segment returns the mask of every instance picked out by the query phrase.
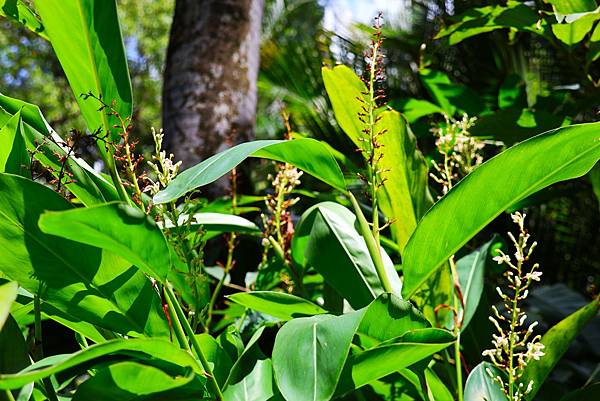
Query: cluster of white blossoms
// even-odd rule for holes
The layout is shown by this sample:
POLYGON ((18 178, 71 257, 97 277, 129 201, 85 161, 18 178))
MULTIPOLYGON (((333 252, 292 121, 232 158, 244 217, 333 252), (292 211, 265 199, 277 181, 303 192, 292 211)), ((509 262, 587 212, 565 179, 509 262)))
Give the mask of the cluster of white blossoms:
POLYGON ((469 174, 476 168, 483 163, 484 159, 482 151, 486 145, 502 146, 503 142, 489 141, 471 135, 470 130, 475 124, 477 118, 463 114, 462 119, 456 120, 444 115, 445 123, 437 127, 431 129, 431 131, 437 138, 435 143, 438 150, 444 157, 443 163, 438 163, 432 161, 435 172, 430 174, 433 180, 442 185, 442 195, 444 195, 452 188, 453 184, 457 182, 463 177, 469 174))
POLYGON ((152 157, 152 161, 148 161, 148 164, 152 171, 156 176, 156 181, 146 176, 146 180, 150 183, 144 188, 144 192, 148 192, 152 195, 154 195, 167 186, 177 175, 181 165, 181 161, 174 163, 174 155, 170 154, 168 158, 166 155, 166 151, 162 150, 162 143, 164 138, 164 134, 162 128, 157 134, 156 129, 152 128, 152 134, 155 146, 155 151, 152 157))
POLYGON ((528 262, 537 244, 536 242, 529 244, 530 236, 524 226, 526 215, 517 212, 511 215, 513 220, 519 227, 519 234, 517 239, 510 231, 508 234, 516 249, 512 257, 497 249, 498 255, 494 259, 497 263, 507 265, 504 275, 508 283, 508 291, 503 291, 500 287, 496 288, 505 308, 502 314, 496 307, 492 306, 494 316, 488 317, 498 331, 493 336, 493 343, 494 348, 484 351, 483 355, 488 357, 495 366, 507 375, 504 379, 499 375, 494 376, 490 369, 488 372, 499 384, 510 401, 521 401, 532 390, 533 382, 525 383, 520 382, 525 367, 531 360, 539 360, 544 354, 544 346, 540 341, 541 336, 533 334, 537 322, 526 325, 527 316, 520 307, 521 302, 526 299, 529 294, 529 287, 535 281, 539 282, 542 274, 537 263, 528 268, 528 262))

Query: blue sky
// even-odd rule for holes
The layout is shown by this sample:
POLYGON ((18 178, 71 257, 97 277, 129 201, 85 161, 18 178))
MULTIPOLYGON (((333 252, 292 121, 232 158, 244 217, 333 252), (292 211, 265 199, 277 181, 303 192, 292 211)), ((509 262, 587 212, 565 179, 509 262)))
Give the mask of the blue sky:
POLYGON ((379 11, 382 11, 386 20, 391 21, 395 24, 399 24, 405 28, 409 21, 402 17, 409 14, 404 12, 410 5, 410 0, 321 0, 325 7, 325 28, 336 32, 344 36, 349 33, 349 29, 353 21, 368 24, 370 25, 379 11))

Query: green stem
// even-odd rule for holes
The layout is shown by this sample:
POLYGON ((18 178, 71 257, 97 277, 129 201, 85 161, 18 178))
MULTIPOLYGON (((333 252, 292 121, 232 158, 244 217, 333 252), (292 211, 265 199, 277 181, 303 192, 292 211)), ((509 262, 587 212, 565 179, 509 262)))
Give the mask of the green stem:
POLYGON ((369 252, 374 264, 377 273, 384 290, 389 293, 394 293, 390 282, 386 273, 381 254, 381 250, 374 237, 373 234, 369 228, 369 225, 356 199, 352 193, 348 191, 348 194, 356 214, 361 232, 362 235, 365 241, 369 252))
POLYGON ((166 283, 163 288, 164 293, 171 317, 172 325, 177 339, 181 348, 187 351, 192 354, 191 349, 187 340, 175 307, 174 303, 171 298, 167 292, 168 285, 166 283))
POLYGON ((12 390, 5 390, 5 394, 8 400, 9 401, 15 401, 15 399, 11 391, 12 390))
POLYGON ((213 374, 209 363, 205 356, 195 335, 181 307, 178 302, 176 297, 171 288, 169 283, 167 282, 164 287, 168 298, 170 298, 172 304, 175 310, 177 319, 181 322, 184 330, 192 344, 192 346, 204 370, 210 386, 215 394, 217 401, 223 401, 223 395, 219 386, 213 374))
POLYGON ((456 374, 456 378, 458 398, 459 401, 463 401, 463 393, 462 370, 462 362, 460 356, 460 328, 456 335, 455 346, 455 358, 456 374))
MULTIPOLYGON (((34 357, 36 362, 41 360, 44 358, 43 347, 43 343, 41 321, 41 304, 40 299, 38 295, 34 295, 34 357)), ((58 401, 58 399, 53 386, 49 379, 50 378, 43 378, 42 382, 46 391, 46 395, 50 401, 58 401)))

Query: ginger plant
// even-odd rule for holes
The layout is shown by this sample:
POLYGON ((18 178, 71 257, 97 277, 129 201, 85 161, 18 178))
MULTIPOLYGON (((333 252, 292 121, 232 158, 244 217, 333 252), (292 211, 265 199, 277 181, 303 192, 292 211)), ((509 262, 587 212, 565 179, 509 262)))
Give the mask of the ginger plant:
POLYGON ((526 215, 517 212, 511 215, 513 222, 517 224, 519 228, 518 239, 509 231, 509 236, 515 249, 513 258, 498 249, 499 255, 494 258, 497 263, 507 267, 504 275, 507 281, 508 290, 495 287, 504 305, 505 313, 501 313, 496 307, 492 305, 493 313, 489 318, 498 332, 493 335, 493 348, 484 351, 482 356, 487 356, 496 367, 506 374, 505 378, 495 375, 488 369, 488 372, 500 386, 510 401, 522 401, 533 388, 533 380, 526 384, 519 381, 524 374, 524 369, 530 361, 539 359, 544 356, 544 346, 540 341, 541 335, 533 335, 537 322, 526 325, 527 316, 520 306, 529 294, 529 288, 535 281, 539 282, 542 274, 538 263, 529 266, 530 258, 537 244, 536 242, 529 244, 530 236, 524 226, 526 215))

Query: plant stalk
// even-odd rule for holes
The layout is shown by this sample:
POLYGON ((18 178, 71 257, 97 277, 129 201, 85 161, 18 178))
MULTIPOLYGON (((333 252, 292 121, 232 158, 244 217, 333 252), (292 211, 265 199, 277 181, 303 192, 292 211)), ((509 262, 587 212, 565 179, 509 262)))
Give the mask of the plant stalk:
MULTIPOLYGON (((43 342, 41 322, 41 304, 40 299, 38 295, 34 295, 34 357, 36 362, 41 360, 44 358, 43 347, 43 342)), ((41 380, 46 391, 46 395, 50 401, 58 401, 57 395, 51 382, 49 378, 45 378, 41 380)))
POLYGON ((187 351, 192 354, 191 349, 187 340, 173 302, 166 289, 169 285, 164 284, 163 289, 171 317, 172 325, 174 329, 175 334, 181 348, 187 351))
POLYGON ((176 317, 182 325, 184 330, 192 344, 194 350, 198 357, 207 377, 209 385, 214 393, 217 401, 223 401, 224 399, 220 388, 212 372, 210 365, 203 352, 193 330, 192 329, 175 295, 168 282, 164 286, 168 299, 169 297, 175 311, 176 317))
POLYGON ((361 232, 362 235, 365 241, 380 281, 385 291, 389 293, 394 293, 390 282, 386 273, 381 254, 381 250, 376 241, 371 230, 370 230, 369 225, 356 199, 352 193, 348 191, 348 194, 356 214, 361 232))

